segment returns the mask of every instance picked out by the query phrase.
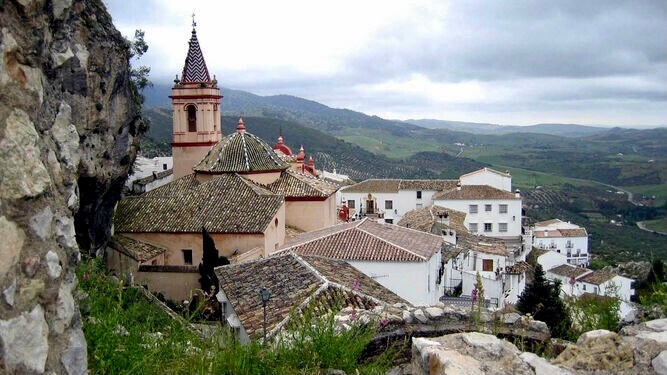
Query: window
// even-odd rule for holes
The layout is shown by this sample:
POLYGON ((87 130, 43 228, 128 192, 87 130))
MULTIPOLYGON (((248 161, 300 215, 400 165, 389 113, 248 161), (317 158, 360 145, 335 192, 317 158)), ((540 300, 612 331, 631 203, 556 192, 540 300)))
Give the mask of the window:
POLYGON ((187 115, 188 131, 191 132, 196 132, 197 130, 196 121, 197 123, 196 117, 196 113, 197 111, 195 106, 193 105, 188 105, 186 108, 187 115))
POLYGON ((472 233, 477 233, 478 231, 478 224, 476 223, 469 223, 469 231, 472 233))
POLYGON ((586 291, 586 284, 583 284, 583 290, 586 291))
POLYGON ((484 223, 484 232, 492 232, 492 223, 484 223))
POLYGON ((192 251, 191 249, 184 249, 182 250, 183 256, 183 260, 185 265, 191 265, 193 264, 192 251))
POLYGON ((504 214, 506 214, 508 211, 508 205, 506 204, 500 204, 499 207, 499 213, 504 214))
POLYGON ((492 272, 493 270, 493 260, 491 259, 483 259, 482 262, 482 270, 484 271, 488 271, 492 272))
POLYGON ((417 199, 422 199, 422 191, 416 191, 416 195, 417 199))
POLYGON ((389 224, 393 224, 393 219, 385 219, 385 221, 384 219, 385 223, 389 224))
POLYGON ((491 212, 492 210, 492 205, 490 204, 485 204, 485 212, 491 212))
POLYGON ((385 200, 385 209, 393 209, 393 201, 391 200, 385 200))
POLYGON ((347 203, 348 208, 355 208, 355 200, 348 200, 347 203))
POLYGON ((275 218, 274 223, 277 228, 279 222, 278 218, 275 218))
POLYGON ((478 212, 478 206, 476 205, 469 205, 469 213, 474 214, 478 212))
POLYGON ((163 163, 163 170, 167 170, 168 168, 167 167, 169 166, 165 163, 163 163))
POLYGON ((499 232, 506 232, 508 231, 508 227, 507 225, 509 224, 505 223, 499 223, 499 232))

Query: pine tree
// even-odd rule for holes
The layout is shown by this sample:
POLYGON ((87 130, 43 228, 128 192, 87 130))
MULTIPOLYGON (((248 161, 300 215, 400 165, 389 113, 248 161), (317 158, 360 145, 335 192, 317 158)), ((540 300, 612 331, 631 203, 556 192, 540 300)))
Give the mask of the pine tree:
POLYGON ((223 265, 230 264, 229 260, 223 256, 219 256, 219 253, 215 246, 215 242, 204 227, 202 227, 203 247, 202 263, 200 263, 198 267, 200 275, 199 281, 203 291, 207 293, 211 291, 212 286, 217 293, 218 285, 218 281, 213 268, 223 265))
POLYGON ((570 320, 564 303, 560 297, 560 281, 551 282, 546 279, 542 266, 538 264, 535 268, 533 283, 527 286, 519 298, 516 308, 524 314, 531 314, 537 320, 543 321, 549 326, 552 336, 565 338, 570 324, 570 320))

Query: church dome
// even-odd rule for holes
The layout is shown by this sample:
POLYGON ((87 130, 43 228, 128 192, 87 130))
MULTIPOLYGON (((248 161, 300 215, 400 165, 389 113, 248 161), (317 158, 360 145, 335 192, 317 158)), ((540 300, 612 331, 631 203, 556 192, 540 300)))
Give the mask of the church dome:
POLYGON ((212 174, 229 173, 246 173, 280 171, 287 169, 290 166, 282 160, 269 145, 258 137, 250 133, 246 132, 245 125, 240 118, 236 132, 225 137, 214 146, 211 149, 205 157, 194 167, 194 171, 198 173, 208 173, 212 174))

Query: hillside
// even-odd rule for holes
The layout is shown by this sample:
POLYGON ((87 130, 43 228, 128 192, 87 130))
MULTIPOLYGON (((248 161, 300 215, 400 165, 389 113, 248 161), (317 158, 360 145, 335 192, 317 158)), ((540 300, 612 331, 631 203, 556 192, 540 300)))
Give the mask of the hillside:
MULTIPOLYGON (((486 165, 467 158, 456 158, 448 154, 435 152, 419 153, 403 160, 395 160, 367 151, 356 145, 344 141, 315 129, 309 128, 290 121, 263 117, 244 116, 244 120, 249 131, 263 139, 271 145, 275 144, 278 136, 281 132, 286 141, 294 150, 303 144, 308 155, 312 154, 317 164, 317 168, 330 171, 336 168, 339 173, 347 174, 356 181, 374 177, 425 178, 455 178, 462 174, 486 165)), ((145 111, 145 115, 151 120, 151 126, 142 145, 142 151, 146 156, 170 155, 171 129, 172 125, 171 112, 163 109, 153 108, 145 111)), ((239 117, 235 116, 223 116, 222 127, 224 133, 231 133, 239 117)))
POLYGON ((608 132, 609 128, 572 124, 540 124, 525 126, 502 125, 486 123, 480 123, 426 119, 411 119, 404 122, 432 129, 444 129, 458 131, 462 131, 477 134, 500 135, 514 133, 527 133, 555 135, 573 138, 608 132))

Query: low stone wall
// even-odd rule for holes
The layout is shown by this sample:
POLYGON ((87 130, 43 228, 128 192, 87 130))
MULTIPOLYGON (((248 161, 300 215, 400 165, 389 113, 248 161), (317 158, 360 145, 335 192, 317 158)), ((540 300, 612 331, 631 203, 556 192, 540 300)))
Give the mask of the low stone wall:
POLYGON ((410 339, 414 337, 432 337, 455 333, 474 331, 487 333, 513 340, 519 340, 527 347, 532 347, 536 344, 541 344, 550 340, 550 331, 544 322, 534 320, 516 313, 495 313, 484 309, 475 315, 469 308, 439 303, 435 306, 429 307, 411 307, 401 304, 390 306, 379 306, 370 311, 345 308, 336 317, 337 329, 348 329, 353 322, 366 323, 372 321, 380 322, 381 331, 369 345, 364 353, 364 357, 371 357, 385 351, 388 346, 393 343, 403 344, 402 353, 405 359, 410 358, 410 339))

